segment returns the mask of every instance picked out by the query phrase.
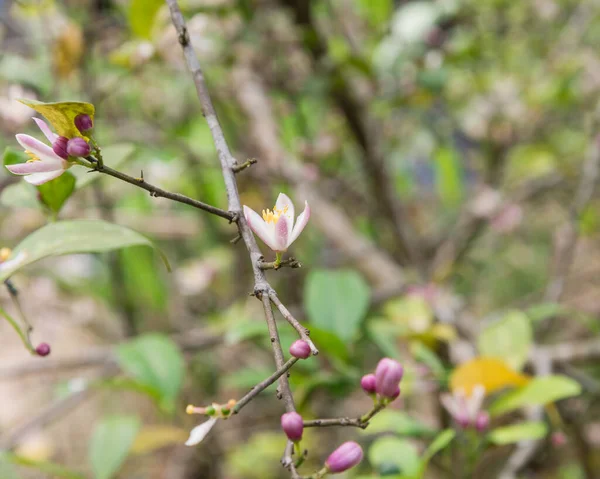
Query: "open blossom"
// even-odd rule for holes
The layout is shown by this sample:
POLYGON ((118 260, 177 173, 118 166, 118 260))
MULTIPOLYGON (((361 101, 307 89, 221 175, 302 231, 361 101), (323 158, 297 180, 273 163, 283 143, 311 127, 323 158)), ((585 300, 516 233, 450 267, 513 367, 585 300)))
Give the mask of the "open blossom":
MULTIPOLYGON (((40 185, 58 177, 71 166, 70 162, 60 156, 49 146, 31 136, 24 134, 17 134, 16 138, 19 143, 25 150, 31 159, 24 163, 9 165, 5 166, 11 173, 24 176, 25 181, 35 185, 40 185)), ((51 144, 52 144, 60 138, 53 133, 45 122, 34 117, 34 120, 51 144)))
POLYGON ((310 216, 310 209, 307 202, 305 202, 305 209, 298 217, 294 224, 295 214, 294 205, 287 195, 280 193, 273 211, 267 210, 262 212, 262 217, 252 209, 244 205, 244 216, 249 226, 254 232, 264 243, 274 251, 279 253, 286 251, 289 247, 298 237, 306 225, 310 216))
POLYGON ((489 423, 489 415, 484 411, 482 411, 483 402, 485 395, 485 387, 479 384, 474 387, 470 396, 467 396, 463 390, 458 390, 451 394, 443 394, 440 399, 442 404, 459 426, 463 428, 474 427, 479 430, 485 430, 489 423))

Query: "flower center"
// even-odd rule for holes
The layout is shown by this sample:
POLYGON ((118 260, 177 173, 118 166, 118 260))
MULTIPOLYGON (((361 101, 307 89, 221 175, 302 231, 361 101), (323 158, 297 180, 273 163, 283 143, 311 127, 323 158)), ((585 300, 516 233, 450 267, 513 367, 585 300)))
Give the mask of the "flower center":
POLYGON ((35 154, 28 150, 25 150, 25 153, 31 158, 26 162, 28 163, 36 161, 41 161, 35 154))
POLYGON ((267 211, 263 210, 262 213, 263 218, 266 223, 271 223, 275 224, 279 219, 282 214, 286 214, 288 209, 288 206, 286 206, 282 209, 278 209, 274 207, 272 212, 268 208, 267 211))

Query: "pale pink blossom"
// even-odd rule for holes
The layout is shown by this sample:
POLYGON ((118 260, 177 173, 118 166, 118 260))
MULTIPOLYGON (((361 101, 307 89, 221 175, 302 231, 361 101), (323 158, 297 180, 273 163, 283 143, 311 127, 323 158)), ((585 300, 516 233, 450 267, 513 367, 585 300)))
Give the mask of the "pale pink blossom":
POLYGON ((458 390, 451 394, 442 394, 440 399, 442 404, 459 426, 463 428, 474 427, 479 423, 483 422, 484 414, 487 418, 487 413, 482 410, 483 403, 485 396, 485 387, 479 384, 474 387, 470 396, 467 396, 463 390, 458 390))
POLYGON ((278 253, 286 251, 289 247, 298 237, 306 225, 310 216, 310 209, 308 203, 305 201, 305 208, 294 223, 295 215, 295 211, 293 203, 287 195, 280 193, 273 211, 267 210, 262 212, 262 217, 252 209, 244 205, 244 216, 249 226, 254 232, 269 248, 278 253))
MULTIPOLYGON (((9 165, 5 167, 12 173, 16 175, 23 175, 25 180, 29 183, 36 185, 40 185, 56 178, 66 171, 71 165, 71 163, 57 155, 51 147, 31 136, 24 134, 17 134, 16 138, 19 143, 25 150, 31 159, 24 163, 9 165)), ((34 118, 35 122, 52 145, 59 137, 52 132, 46 123, 40 119, 34 118)))

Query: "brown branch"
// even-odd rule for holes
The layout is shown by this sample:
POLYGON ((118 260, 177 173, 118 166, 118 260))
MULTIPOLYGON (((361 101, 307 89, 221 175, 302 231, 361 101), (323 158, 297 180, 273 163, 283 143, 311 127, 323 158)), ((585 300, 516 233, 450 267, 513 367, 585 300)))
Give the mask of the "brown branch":
POLYGON ((237 164, 232 167, 232 169, 234 173, 238 173, 253 165, 257 163, 257 160, 252 158, 240 164, 237 164))
POLYGON ((98 162, 96 158, 92 156, 85 158, 92 163, 91 172, 97 172, 105 174, 121 180, 150 192, 151 196, 160 198, 160 197, 168 199, 194 207, 229 220, 231 222, 236 221, 237 217, 236 214, 202 202, 178 193, 169 192, 153 185, 147 182, 142 177, 138 178, 133 177, 118 171, 98 162))
POLYGON ((299 261, 292 257, 288 258, 288 259, 280 261, 279 263, 275 262, 268 262, 260 261, 259 266, 262 270, 277 270, 283 267, 288 267, 293 269, 302 267, 302 265, 299 261))
POLYGON ((369 424, 362 422, 360 418, 354 418, 342 417, 344 418, 320 419, 304 421, 304 427, 321 427, 344 426, 350 426, 365 429, 369 424))
POLYGON ((279 368, 270 376, 256 385, 244 396, 238 401, 232 410, 232 414, 238 414, 242 408, 264 390, 270 386, 291 368, 299 359, 294 357, 288 360, 283 366, 279 368))
POLYGON ((282 303, 279 299, 275 291, 271 290, 269 294, 269 298, 277 308, 278 308, 282 315, 288 322, 298 333, 301 339, 305 341, 310 347, 311 351, 313 355, 317 355, 319 351, 309 337, 310 331, 299 323, 290 312, 282 303))

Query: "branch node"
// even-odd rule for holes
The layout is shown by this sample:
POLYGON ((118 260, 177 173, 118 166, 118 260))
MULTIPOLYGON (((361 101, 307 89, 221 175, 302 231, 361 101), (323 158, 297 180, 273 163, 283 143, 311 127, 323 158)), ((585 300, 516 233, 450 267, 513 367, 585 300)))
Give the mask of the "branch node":
POLYGON ((232 171, 236 174, 257 163, 257 159, 251 158, 242 163, 238 163, 236 162, 232 167, 232 171))
POLYGON ((178 40, 181 45, 185 46, 189 45, 190 40, 188 31, 186 26, 183 26, 178 36, 178 40))

